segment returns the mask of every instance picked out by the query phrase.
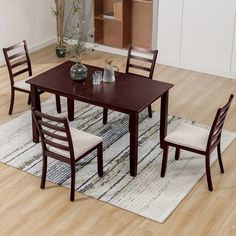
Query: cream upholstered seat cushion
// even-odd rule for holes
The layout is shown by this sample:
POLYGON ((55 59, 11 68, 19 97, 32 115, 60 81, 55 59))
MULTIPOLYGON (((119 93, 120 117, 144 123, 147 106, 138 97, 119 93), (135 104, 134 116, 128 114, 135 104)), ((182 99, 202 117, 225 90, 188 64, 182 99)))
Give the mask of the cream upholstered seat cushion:
POLYGON ((28 77, 28 78, 18 81, 17 80, 14 84, 14 87, 26 90, 26 91, 30 91, 30 85, 27 83, 26 82, 27 80, 31 78, 32 77, 28 77))
MULTIPOLYGON (((74 151, 74 155, 76 159, 97 145, 103 141, 101 137, 82 131, 70 127, 70 129, 73 145, 74 151)), ((69 152, 59 149, 49 146, 49 150, 53 152, 57 153, 66 157, 70 158, 70 156, 69 152)), ((55 139, 52 139, 53 142, 60 144, 65 145, 65 143, 66 142, 55 139)))
POLYGON ((175 144, 195 149, 202 151, 206 151, 207 143, 208 142, 209 130, 199 127, 189 124, 185 122, 183 122, 175 128, 172 132, 165 137, 165 141, 175 144))

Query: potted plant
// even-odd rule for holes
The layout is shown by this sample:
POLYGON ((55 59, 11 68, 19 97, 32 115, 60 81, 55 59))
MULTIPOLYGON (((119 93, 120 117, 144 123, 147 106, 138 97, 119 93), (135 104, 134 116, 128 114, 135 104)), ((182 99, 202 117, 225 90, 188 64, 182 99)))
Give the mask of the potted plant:
POLYGON ((66 48, 64 40, 67 31, 75 17, 78 17, 80 9, 80 4, 81 0, 54 0, 55 2, 55 8, 51 7, 52 13, 56 18, 57 36, 56 55, 60 58, 62 58, 66 56, 66 48), (65 17, 65 12, 66 4, 70 5, 68 14, 65 17))
POLYGON ((91 30, 87 33, 88 34, 84 33, 84 26, 83 28, 84 23, 85 22, 81 21, 80 22, 69 28, 68 29, 65 35, 65 39, 67 40, 68 44, 68 54, 76 59, 76 64, 71 67, 70 75, 73 80, 83 81, 87 76, 87 70, 86 66, 82 64, 81 59, 82 54, 86 51, 85 44, 90 36, 91 39, 93 36, 93 31, 95 30, 91 30))

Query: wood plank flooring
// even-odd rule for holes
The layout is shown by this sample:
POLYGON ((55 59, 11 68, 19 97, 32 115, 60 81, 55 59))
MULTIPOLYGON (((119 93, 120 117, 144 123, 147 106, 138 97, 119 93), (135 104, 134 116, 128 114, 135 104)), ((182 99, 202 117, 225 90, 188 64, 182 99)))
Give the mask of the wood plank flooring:
MULTIPOLYGON (((69 190, 47 182, 45 191, 39 188, 40 180, 36 177, 0 163, 0 235, 51 235, 94 235, 98 236, 109 235, 198 235, 236 235, 236 141, 222 154, 225 167, 225 174, 220 174, 219 166, 216 162, 212 169, 214 192, 208 192, 205 175, 181 203, 165 223, 160 224, 129 212, 88 197, 82 194, 76 193, 76 199, 74 203, 69 202, 69 190)), ((170 82, 175 84, 170 93, 170 100, 169 113, 200 122, 211 124, 217 108, 225 103, 231 93, 236 94, 236 81, 215 76, 176 68, 158 64, 155 71, 154 78, 163 81, 170 82)), ((4 123, 30 108, 27 104, 27 96, 21 93, 17 93, 12 117, 7 115, 9 106, 10 92, 8 73, 6 67, 0 67, 0 123, 4 123)), ((56 58, 53 45, 31 54, 33 74, 42 72, 64 61, 56 58)), ((83 57, 83 62, 103 67, 105 58, 113 59, 114 64, 119 66, 120 70, 124 71, 127 58, 119 56, 95 51, 86 53, 83 57)), ((235 97, 224 128, 236 132, 236 98, 235 97)), ((159 110, 159 101, 153 105, 154 110, 159 110)), ((43 94, 43 101, 51 95, 43 94)))

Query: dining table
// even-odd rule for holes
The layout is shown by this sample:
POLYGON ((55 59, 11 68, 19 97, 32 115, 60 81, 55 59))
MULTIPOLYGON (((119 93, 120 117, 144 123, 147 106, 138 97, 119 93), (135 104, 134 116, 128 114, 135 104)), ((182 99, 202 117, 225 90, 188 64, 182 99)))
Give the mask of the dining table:
MULTIPOLYGON (((115 72, 115 82, 110 83, 106 82, 102 82, 99 84, 93 84, 93 75, 94 71, 103 71, 103 68, 91 65, 86 65, 88 72, 86 79, 83 81, 76 81, 71 79, 70 74, 70 68, 76 63, 69 60, 50 69, 26 81, 26 83, 30 83, 31 93, 31 105, 32 109, 41 111, 40 92, 43 91, 57 95, 67 97, 68 114, 68 118, 71 122, 74 118, 74 101, 79 101, 98 106, 107 109, 127 114, 129 115, 129 130, 130 134, 129 143, 130 176, 137 176, 138 156, 138 135, 139 113, 160 98, 160 147, 162 148, 167 131, 168 115, 169 91, 173 86, 173 84, 155 80, 149 79, 139 75, 123 73, 124 72, 115 72)), ((35 123, 32 117, 32 122, 33 142, 39 142, 39 134, 35 123)))

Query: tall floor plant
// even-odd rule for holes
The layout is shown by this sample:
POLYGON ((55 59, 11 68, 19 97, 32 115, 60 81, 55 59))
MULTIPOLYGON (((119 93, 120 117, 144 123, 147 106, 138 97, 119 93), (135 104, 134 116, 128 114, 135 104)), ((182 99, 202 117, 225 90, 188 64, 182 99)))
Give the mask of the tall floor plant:
POLYGON ((73 20, 77 20, 76 17, 79 17, 80 6, 81 0, 54 0, 55 4, 55 7, 51 7, 52 13, 56 18, 57 38, 56 52, 58 57, 65 57, 66 55, 66 48, 64 40, 67 31, 71 24, 72 24, 73 20), (69 10, 67 14, 65 14, 65 12, 67 4, 68 4, 69 8, 69 10))

